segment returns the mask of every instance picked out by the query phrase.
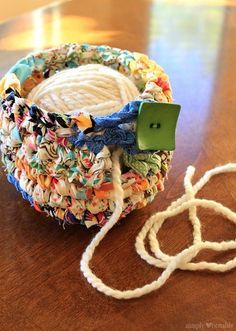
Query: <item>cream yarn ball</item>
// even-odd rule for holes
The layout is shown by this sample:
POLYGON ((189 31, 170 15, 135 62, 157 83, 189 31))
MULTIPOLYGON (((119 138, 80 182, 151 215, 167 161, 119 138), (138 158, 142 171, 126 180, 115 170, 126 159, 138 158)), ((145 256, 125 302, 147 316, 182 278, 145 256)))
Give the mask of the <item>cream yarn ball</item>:
POLYGON ((29 93, 28 98, 31 102, 35 102, 39 106, 47 111, 61 113, 70 113, 77 110, 85 111, 95 116, 111 114, 111 113, 119 111, 125 104, 137 97, 140 93, 134 83, 127 77, 115 70, 100 64, 87 64, 79 67, 60 71, 39 84, 29 93))

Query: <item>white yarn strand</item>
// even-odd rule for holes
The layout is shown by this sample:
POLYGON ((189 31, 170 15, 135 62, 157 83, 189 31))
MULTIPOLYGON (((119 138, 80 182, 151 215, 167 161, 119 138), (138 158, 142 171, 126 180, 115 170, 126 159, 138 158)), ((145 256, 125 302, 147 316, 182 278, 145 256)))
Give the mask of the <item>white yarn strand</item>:
POLYGON ((99 291, 107 295, 117 299, 126 299, 137 298, 154 291, 162 287, 176 269, 197 271, 195 270, 210 270, 216 272, 226 272, 236 267, 236 257, 224 263, 208 262, 204 261, 198 262, 190 262, 202 249, 209 249, 217 251, 224 251, 236 249, 236 240, 223 241, 217 242, 203 241, 201 235, 201 223, 197 215, 197 207, 202 207, 207 209, 211 209, 220 214, 230 221, 236 224, 236 213, 214 200, 200 199, 194 197, 210 179, 217 174, 229 172, 236 172, 236 163, 231 163, 211 169, 204 174, 195 185, 192 185, 192 180, 195 170, 193 166, 188 166, 184 180, 184 184, 185 192, 182 197, 173 202, 165 211, 158 212, 149 218, 146 222, 136 238, 135 247, 137 252, 143 260, 150 264, 159 268, 165 269, 159 277, 159 278, 150 283, 138 288, 123 291, 109 287, 99 278, 95 275, 89 267, 89 263, 93 256, 95 249, 104 238, 108 232, 118 221, 122 212, 123 202, 123 191, 120 178, 121 172, 119 162, 119 156, 121 152, 120 150, 113 153, 113 168, 112 175, 114 187, 115 201, 115 209, 110 219, 100 231, 96 235, 86 249, 82 256, 80 264, 81 270, 84 275, 90 284, 99 291), (157 238, 157 234, 165 220, 181 213, 186 210, 189 210, 189 219, 193 227, 193 244, 179 253, 173 256, 169 256, 161 251, 157 238), (149 254, 145 247, 145 240, 148 235, 150 247, 154 256, 149 254))

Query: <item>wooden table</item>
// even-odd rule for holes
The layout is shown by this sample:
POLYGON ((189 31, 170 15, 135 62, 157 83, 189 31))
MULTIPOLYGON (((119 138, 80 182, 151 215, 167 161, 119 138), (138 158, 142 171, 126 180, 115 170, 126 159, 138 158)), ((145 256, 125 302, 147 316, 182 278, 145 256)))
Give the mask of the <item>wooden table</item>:
MULTIPOLYGON (((175 101, 183 106, 178 126, 176 151, 164 192, 160 193, 150 206, 134 212, 108 234, 97 250, 91 265, 96 274, 111 286, 121 289, 135 288, 155 279, 162 273, 140 259, 134 248, 135 237, 149 216, 157 210, 163 210, 175 199, 183 193, 182 181, 187 165, 192 164, 197 167, 196 180, 208 169, 217 165, 236 160, 236 70, 235 62, 236 40, 236 9, 234 1, 170 1, 126 0, 74 1, 63 2, 40 11, 32 12, 0 25, 0 70, 2 74, 18 59, 33 49, 50 46, 63 42, 75 41, 109 45, 147 53, 166 69, 171 79, 175 101)), ((1 220, 0 259, 0 331, 53 330, 130 330, 228 330, 236 330, 236 270, 223 274, 203 272, 176 271, 161 289, 139 299, 127 301, 118 301, 99 293, 87 283, 79 269, 81 255, 98 230, 93 228, 89 230, 79 226, 64 230, 50 219, 32 209, 7 181, 1 170, 0 191, 1 220)), ((177 253, 191 243, 191 227, 186 213, 168 220, 158 235, 163 249, 170 254, 177 253)), ((218 175, 198 196, 215 199, 236 211, 236 174, 218 175)), ((235 226, 212 212, 200 209, 199 214, 203 222, 203 238, 210 240, 235 239, 235 226)), ((195 260, 224 261, 233 257, 235 252, 220 254, 204 251, 195 260)))

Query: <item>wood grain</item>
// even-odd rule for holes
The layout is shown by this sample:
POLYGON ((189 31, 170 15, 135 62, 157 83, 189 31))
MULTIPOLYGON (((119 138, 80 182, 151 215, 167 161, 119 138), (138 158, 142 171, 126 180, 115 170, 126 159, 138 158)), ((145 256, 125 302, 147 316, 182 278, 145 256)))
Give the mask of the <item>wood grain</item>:
MULTIPOLYGON (((176 102, 182 105, 177 135, 177 147, 165 191, 159 194, 153 203, 144 209, 134 212, 112 230, 98 248, 91 264, 97 275, 110 285, 120 289, 134 288, 157 278, 161 272, 143 262, 136 253, 134 247, 135 238, 147 218, 157 210, 162 210, 183 192, 182 183, 185 169, 190 163, 197 167, 196 179, 200 177, 207 169, 236 159, 236 79, 235 59, 236 41, 236 10, 232 2, 225 6, 214 1, 197 4, 191 1, 176 2, 172 1, 150 2, 146 0, 134 1, 80 1, 74 0, 42 11, 40 15, 44 27, 41 34, 40 45, 44 46, 53 45, 56 40, 99 43, 145 52, 165 67, 170 76, 176 102), (60 32, 55 35, 55 23, 60 32), (68 26, 68 19, 74 24, 68 26)), ((115 330, 160 330, 217 329, 236 330, 235 304, 236 300, 236 270, 223 274, 176 271, 160 290, 139 299, 127 301, 117 301, 99 293, 89 285, 78 269, 82 253, 98 229, 88 229, 78 226, 64 230, 49 218, 33 210, 6 180, 5 175, 1 170, 0 185, 1 228, 0 247, 0 331, 24 330, 115 330)), ((34 24, 35 13, 29 13, 0 26, 0 70, 2 74, 18 59, 37 46, 34 39, 36 28, 34 24)), ((174 254, 191 243, 191 229, 186 213, 167 221, 158 235, 162 247, 167 253, 174 254)), ((236 211, 236 174, 217 176, 199 195, 219 201, 236 211)), ((203 237, 208 240, 235 239, 235 227, 218 215, 200 209, 199 214, 203 222, 203 237)), ((220 254, 204 251, 196 259, 225 261, 236 253, 220 254)))

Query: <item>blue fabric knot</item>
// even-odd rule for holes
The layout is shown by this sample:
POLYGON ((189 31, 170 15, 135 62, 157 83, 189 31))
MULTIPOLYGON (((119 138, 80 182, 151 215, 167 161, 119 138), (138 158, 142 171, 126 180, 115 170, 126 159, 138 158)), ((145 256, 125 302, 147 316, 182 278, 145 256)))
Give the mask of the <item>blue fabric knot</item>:
MULTIPOLYGON (((105 145, 115 145, 119 146, 123 148, 130 154, 136 154, 140 152, 136 145, 136 137, 135 133, 124 128, 118 127, 122 124, 125 124, 134 122, 138 116, 138 112, 140 105, 143 101, 141 100, 136 100, 128 103, 119 111, 106 116, 96 117, 94 119, 95 124, 93 130, 92 135, 81 132, 79 132, 74 136, 68 138, 71 143, 76 147, 80 148, 85 144, 89 150, 96 154, 100 152, 105 145)), ((156 101, 150 100, 145 100, 145 102, 154 102, 156 101)))
POLYGON ((108 145, 129 145, 135 143, 135 136, 133 132, 124 130, 118 127, 116 128, 106 129, 103 137, 103 141, 108 145))
POLYGON ((13 175, 9 174, 7 176, 8 181, 15 186, 16 190, 21 193, 24 199, 29 201, 32 206, 33 204, 33 198, 26 192, 21 188, 19 182, 13 175))
POLYGON ((82 132, 79 132, 77 135, 69 137, 68 139, 71 143, 77 147, 82 147, 85 143, 86 139, 86 135, 82 132))
POLYGON ((135 134, 133 132, 121 129, 122 128, 116 127, 118 128, 110 128, 106 129, 102 135, 98 134, 91 136, 92 137, 84 135, 86 134, 81 133, 76 137, 71 137, 70 140, 76 147, 80 147, 81 148, 85 143, 88 148, 88 149, 96 154, 100 152, 104 146, 105 145, 117 145, 123 147, 124 149, 131 148, 131 146, 135 144, 136 140, 135 138, 135 134))
POLYGON ((139 107, 142 102, 143 101, 132 101, 128 103, 118 112, 112 113, 111 115, 103 116, 94 118, 95 122, 95 129, 104 128, 109 128, 117 126, 121 124, 129 123, 135 120, 137 116, 139 107))

